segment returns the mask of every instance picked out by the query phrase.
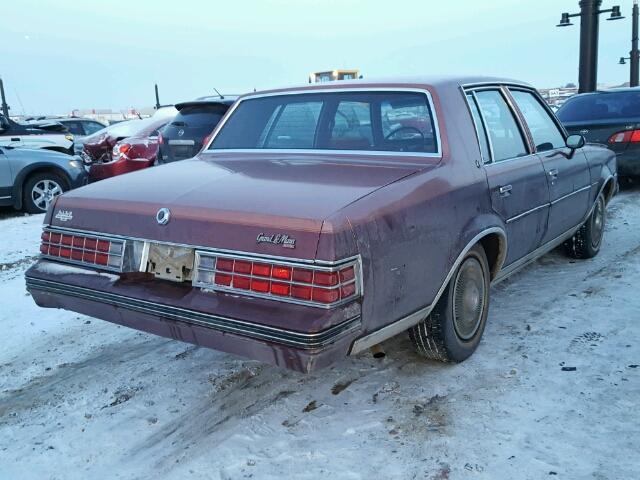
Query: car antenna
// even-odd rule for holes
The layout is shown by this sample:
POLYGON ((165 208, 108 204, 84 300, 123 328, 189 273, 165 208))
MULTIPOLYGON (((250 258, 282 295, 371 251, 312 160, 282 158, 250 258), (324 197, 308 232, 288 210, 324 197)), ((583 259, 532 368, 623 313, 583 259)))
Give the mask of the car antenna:
POLYGON ((224 99, 224 96, 214 87, 213 89, 217 94, 220 98, 220 99, 224 99))

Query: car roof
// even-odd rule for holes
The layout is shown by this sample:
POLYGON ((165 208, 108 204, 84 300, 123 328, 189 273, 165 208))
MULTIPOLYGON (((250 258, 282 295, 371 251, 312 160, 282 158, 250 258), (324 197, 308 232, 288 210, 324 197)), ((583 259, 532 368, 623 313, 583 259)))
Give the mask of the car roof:
POLYGON ((591 92, 587 92, 574 95, 572 98, 580 96, 580 97, 584 96, 593 95, 603 95, 615 93, 636 92, 640 92, 640 87, 618 87, 605 90, 598 90, 591 92))
POLYGON ((535 88, 531 85, 522 81, 503 77, 463 75, 425 75, 423 76, 399 76, 333 81, 329 82, 300 84, 288 87, 272 89, 249 93, 243 96, 248 96, 275 93, 285 93, 291 91, 327 89, 358 88, 378 88, 382 87, 403 88, 432 87, 436 89, 487 84, 504 84, 517 85, 529 88, 535 88))

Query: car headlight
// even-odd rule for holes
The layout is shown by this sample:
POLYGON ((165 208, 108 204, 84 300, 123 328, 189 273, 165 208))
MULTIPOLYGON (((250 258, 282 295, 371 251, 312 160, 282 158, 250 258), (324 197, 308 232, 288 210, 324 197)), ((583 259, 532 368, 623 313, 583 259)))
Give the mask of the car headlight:
POLYGON ((81 169, 83 168, 83 164, 81 160, 75 160, 75 159, 69 161, 69 165, 73 168, 81 169))
POLYGON ((74 140, 74 136, 71 134, 65 134, 65 139, 69 141, 73 141, 74 140))

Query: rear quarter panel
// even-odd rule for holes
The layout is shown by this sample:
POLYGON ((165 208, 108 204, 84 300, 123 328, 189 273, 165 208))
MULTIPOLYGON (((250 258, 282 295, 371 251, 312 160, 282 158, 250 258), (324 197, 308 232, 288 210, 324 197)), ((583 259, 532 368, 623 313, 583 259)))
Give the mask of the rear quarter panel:
POLYGON ((335 251, 330 248, 353 248, 346 237, 353 235, 357 252, 362 256, 363 272, 363 334, 373 332, 433 303, 456 259, 474 236, 486 229, 493 227, 503 228, 503 224, 492 209, 484 170, 475 165, 480 156, 474 129, 462 92, 454 87, 444 91, 432 91, 440 126, 443 148, 443 159, 437 164, 424 162, 422 170, 378 190, 340 211, 325 222, 318 249, 318 258, 336 258, 353 254, 353 250, 335 251), (328 230, 334 235, 334 241, 329 241, 328 230))

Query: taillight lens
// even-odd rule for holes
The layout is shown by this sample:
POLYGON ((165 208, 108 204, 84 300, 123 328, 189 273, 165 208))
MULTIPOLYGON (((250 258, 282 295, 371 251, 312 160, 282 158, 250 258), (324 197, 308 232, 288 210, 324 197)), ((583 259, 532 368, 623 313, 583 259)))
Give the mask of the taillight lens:
POLYGON ((213 134, 213 132, 211 132, 211 133, 204 137, 203 141, 202 142, 202 149, 205 149, 207 145, 211 139, 213 134))
POLYGON ((612 144, 627 143, 640 143, 640 130, 628 130, 615 133, 608 138, 608 143, 612 144))
POLYGON ((124 241, 100 237, 66 233, 60 233, 46 230, 42 233, 40 251, 44 257, 91 266, 96 266, 112 270, 122 271, 122 261, 124 253, 124 241))
POLYGON ((127 154, 127 152, 131 149, 131 145, 127 143, 122 143, 124 144, 117 143, 113 148, 112 153, 112 157, 114 160, 117 159, 122 156, 127 154))
POLYGON ((359 263, 354 260, 332 267, 286 264, 262 260, 255 260, 205 252, 197 252, 198 258, 194 285, 211 290, 232 291, 279 300, 318 306, 330 307, 358 298, 361 291, 359 269, 359 263))

